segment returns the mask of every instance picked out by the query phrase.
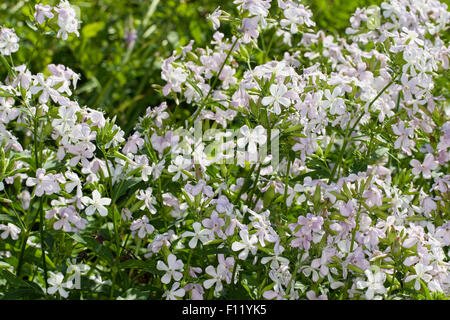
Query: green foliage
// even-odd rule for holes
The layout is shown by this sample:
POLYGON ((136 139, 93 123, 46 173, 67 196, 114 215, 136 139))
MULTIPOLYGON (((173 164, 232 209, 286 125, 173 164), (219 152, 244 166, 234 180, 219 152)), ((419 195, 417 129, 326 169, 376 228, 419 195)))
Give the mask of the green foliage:
MULTIPOLYGON (((193 39, 198 47, 207 47, 214 32, 206 16, 219 6, 229 12, 236 10, 232 1, 202 0, 126 0, 75 0, 70 2, 79 8, 81 23, 80 38, 72 36, 70 41, 61 41, 55 37, 57 26, 50 26, 54 31, 48 33, 44 40, 38 41, 35 30, 33 14, 35 3, 55 5, 59 1, 13 0, 4 0, 0 5, 1 25, 13 26, 21 38, 21 49, 15 57, 15 65, 29 62, 32 73, 46 72, 46 67, 49 63, 68 65, 81 76, 75 98, 83 105, 103 110, 110 116, 117 116, 117 123, 127 133, 131 130, 138 117, 144 114, 147 107, 157 105, 162 102, 162 96, 157 93, 155 85, 161 85, 160 68, 162 59, 169 57, 175 49, 193 39), (133 29, 137 31, 137 39, 133 46, 128 46, 125 40, 126 34, 133 29)), ((311 8, 319 28, 333 32, 343 33, 348 25, 348 20, 355 8, 375 4, 380 4, 379 0, 364 1, 360 0, 347 1, 309 0, 304 3, 311 8)), ((184 120, 183 113, 179 112, 176 116, 184 120)), ((268 34, 266 42, 271 42, 268 34)), ((263 55, 257 59, 264 59, 263 55)))
POLYGON ((349 27, 348 21, 357 8, 369 7, 371 5, 379 5, 384 1, 380 0, 314 0, 306 1, 314 14, 314 20, 320 29, 335 33, 340 33, 345 32, 345 28, 349 27))
MULTIPOLYGON (((159 104, 164 98, 159 92, 162 81, 160 75, 161 60, 171 55, 174 50, 194 39, 197 47, 208 47, 214 32, 205 17, 219 5, 230 13, 235 9, 231 0, 225 3, 209 0, 159 1, 72 0, 72 4, 79 7, 82 21, 79 38, 72 36, 67 43, 55 38, 56 25, 46 25, 50 30, 42 40, 37 40, 32 14, 35 1, 19 1, 7 0, 0 4, 1 25, 13 26, 21 38, 21 48, 10 65, 28 64, 33 73, 45 72, 48 63, 65 64, 82 75, 74 99, 94 109, 103 109, 112 120, 96 132, 97 156, 105 160, 108 174, 99 171, 104 184, 93 181, 86 183, 85 191, 98 190, 112 200, 108 212, 84 232, 69 235, 47 228, 43 237, 42 216, 53 202, 48 198, 37 199, 33 193, 30 208, 24 209, 8 197, 0 197, 0 222, 19 224, 22 233, 17 246, 10 238, 3 241, 2 246, 14 254, 0 262, 0 288, 5 289, 2 299, 39 298, 48 297, 34 279, 46 284, 47 269, 68 274, 69 257, 80 263, 88 263, 92 269, 81 281, 81 287, 72 290, 71 299, 94 298, 148 299, 160 296, 169 287, 161 283, 162 272, 156 268, 156 259, 141 260, 151 242, 126 234, 120 210, 130 207, 130 214, 139 209, 144 201, 136 201, 135 191, 147 185, 133 175, 141 171, 139 167, 127 173, 131 160, 121 153, 119 146, 106 147, 121 128, 129 132, 147 107, 159 104), (111 175, 108 159, 123 160, 125 174, 111 175), (113 282, 107 286, 99 279, 89 278, 94 272, 113 282), (131 30, 136 30, 136 42, 128 45, 126 40, 131 30), (119 176, 121 183, 113 184, 113 178, 119 176)), ((306 164, 309 171, 292 176, 288 173, 296 156, 292 148, 304 134, 300 133, 301 125, 282 127, 280 153, 287 156, 287 168, 281 175, 284 192, 273 181, 263 194, 258 189, 261 166, 211 166, 206 171, 210 178, 209 184, 226 179, 228 184, 237 183, 237 177, 245 177, 241 189, 230 197, 227 190, 222 190, 236 206, 243 195, 250 195, 247 206, 255 194, 275 217, 277 232, 287 242, 289 231, 287 224, 310 212, 346 222, 336 209, 331 209, 323 194, 326 189, 319 184, 302 194, 307 201, 287 205, 288 189, 286 185, 300 183, 307 177, 329 179, 329 184, 343 175, 357 174, 383 161, 394 170, 393 184, 403 186, 413 206, 420 206, 418 192, 407 193, 407 187, 416 181, 423 186, 429 184, 425 179, 412 176, 408 158, 395 151, 393 145, 397 136, 392 131, 392 125, 406 114, 400 110, 397 103, 396 116, 379 122, 375 112, 371 120, 360 125, 361 136, 352 135, 355 128, 337 126, 330 130, 330 140, 310 154, 306 164)), ((175 182, 165 169, 160 178, 149 182, 155 192, 158 216, 149 218, 160 234, 173 228, 177 233, 182 225, 191 227, 195 219, 201 220, 211 214, 212 208, 200 203, 201 196, 190 198, 182 188, 183 181, 175 182), (162 191, 183 193, 190 215, 174 220, 164 202, 162 191)), ((386 237, 380 240, 383 247, 389 249, 393 258, 386 265, 374 260, 374 267, 395 270, 388 279, 390 294, 395 298, 407 292, 413 298, 432 300, 449 298, 440 293, 430 293, 425 284, 419 296, 413 289, 413 281, 400 288, 406 276, 415 271, 402 263, 407 258, 418 254, 417 246, 399 249, 407 235, 395 233, 388 228, 386 237)), ((36 155, 34 159, 18 153, 12 155, 0 145, 0 180, 23 172, 13 164, 20 160, 28 163, 33 176, 41 164, 50 174, 62 171, 63 162, 38 154, 52 130, 51 121, 47 121, 39 138, 24 138, 36 155)), ((221 297, 233 299, 260 299, 263 293, 275 285, 266 277, 268 265, 250 274, 251 262, 237 260, 232 274, 237 283, 225 289, 221 297)), ((311 1, 305 1, 312 8, 318 28, 330 33, 344 33, 351 13, 357 8, 382 1, 311 1)), ((188 267, 214 263, 216 254, 232 255, 231 237, 227 240, 218 239, 202 244, 198 255, 187 248, 177 248, 179 239, 161 249, 162 261, 175 251, 188 267)), ((339 201, 355 199, 359 202, 358 217, 362 209, 372 219, 386 219, 393 199, 384 196, 381 205, 368 205, 362 201, 373 176, 352 185, 343 184, 342 191, 333 193, 339 201)), ((281 56, 287 44, 271 44, 275 33, 269 29, 258 39, 263 50, 256 48, 257 53, 250 54, 243 49, 236 55, 251 67, 281 56)), ((258 100, 251 102, 250 111, 242 110, 248 118, 237 119, 234 125, 241 126, 255 121, 269 128, 271 118, 258 100)), ((288 285, 297 289, 308 284, 317 292, 320 283, 313 284, 310 278, 299 272, 300 258, 296 249, 288 248, 284 254, 295 263, 293 278, 302 280, 288 285)), ((170 121, 174 127, 192 113, 185 101, 174 107, 169 105, 170 121)), ((448 70, 436 79, 435 95, 449 99, 448 70)), ((142 122, 146 137, 143 153, 157 163, 156 150, 149 145, 151 121, 147 119, 142 122)), ((433 214, 438 227, 448 220, 450 202, 446 200, 433 214)), ((435 149, 440 133, 437 127, 429 136, 422 134, 417 141, 417 150, 422 149, 429 138, 435 149)), ((328 225, 324 225, 327 235, 311 249, 312 256, 318 256, 326 244, 326 236, 338 234, 328 225)), ((445 121, 438 112, 425 111, 440 127, 445 121)), ((345 262, 336 257, 329 265, 342 273, 345 262)), ((263 89, 257 94, 268 95, 272 80, 260 84, 263 89)), ((364 276, 363 270, 349 263, 348 268, 358 276, 364 276)), ((259 259, 271 252, 259 246, 257 255, 259 259)), ((410 216, 408 221, 423 221, 424 217, 410 216)), ((347 298, 331 291, 329 298, 347 298)), ((20 185, 14 184, 8 190, 22 191, 20 185)), ((216 294, 211 290, 204 293, 210 300, 216 294)), ((201 107, 211 104, 208 93, 201 107)), ((214 75, 209 83, 214 87, 218 76, 214 75)), ((188 78, 189 85, 200 91, 194 82, 188 78)), ((54 117, 57 109, 51 109, 48 116, 54 117)), ((321 68, 329 67, 324 57, 321 68)), ((248 223, 250 218, 247 212, 243 222, 248 223)), ((356 238, 354 230, 350 246, 356 238)), ((375 74, 380 71, 371 65, 375 74)), ((303 68, 308 61, 300 61, 303 68)), ((45 118, 38 111, 36 117, 45 118)), ((178 99, 174 93, 169 99, 178 99)), ((55 5, 56 1, 43 2, 55 5)), ((152 128, 157 133, 162 128, 152 128)), ((237 68, 238 73, 247 69, 237 68)), ((204 125, 210 128, 209 120, 204 125)))

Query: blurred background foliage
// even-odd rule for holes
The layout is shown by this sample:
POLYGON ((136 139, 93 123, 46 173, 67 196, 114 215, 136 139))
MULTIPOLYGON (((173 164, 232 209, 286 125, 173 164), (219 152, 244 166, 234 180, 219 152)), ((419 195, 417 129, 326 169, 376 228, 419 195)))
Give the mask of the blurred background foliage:
MULTIPOLYGON (((162 59, 169 57, 174 49, 194 39, 197 46, 204 47, 208 45, 214 32, 206 16, 219 6, 226 11, 234 14, 235 6, 232 0, 221 1, 217 0, 71 0, 70 3, 80 8, 80 17, 82 21, 79 38, 71 35, 68 41, 57 39, 54 32, 50 32, 44 37, 38 37, 39 33, 33 30, 33 21, 34 5, 40 2, 44 4, 57 5, 60 1, 50 0, 43 1, 31 0, 2 0, 0 4, 0 25, 14 28, 21 39, 21 50, 13 55, 15 65, 29 62, 31 73, 46 72, 46 67, 49 63, 64 64, 82 75, 75 94, 80 104, 104 110, 109 116, 117 116, 117 121, 127 133, 132 130, 139 116, 143 114, 148 106, 158 105, 164 99, 152 85, 163 83, 160 77, 160 68, 162 59), (130 38, 132 30, 136 30, 136 41, 132 46, 127 43, 126 38, 130 38)), ((351 15, 357 8, 381 3, 381 0, 306 0, 303 2, 311 8, 318 28, 334 34, 344 33, 351 15)))

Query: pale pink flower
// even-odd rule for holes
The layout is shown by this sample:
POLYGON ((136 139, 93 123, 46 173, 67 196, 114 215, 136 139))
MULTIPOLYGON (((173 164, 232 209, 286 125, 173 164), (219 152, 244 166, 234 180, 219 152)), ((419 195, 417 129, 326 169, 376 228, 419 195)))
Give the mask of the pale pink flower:
POLYGON ((430 179, 431 177, 431 171, 436 170, 439 166, 437 161, 434 160, 434 156, 432 154, 428 153, 425 157, 425 158, 422 164, 418 160, 414 159, 410 161, 410 165, 413 167, 412 172, 416 176, 421 174, 422 172, 422 176, 426 179, 430 179))
POLYGON ((34 17, 39 24, 43 24, 45 19, 48 18, 50 19, 54 17, 54 13, 53 15, 52 10, 53 8, 49 5, 36 4, 35 7, 36 11, 34 15, 34 17))
POLYGON ((167 259, 167 266, 163 261, 159 260, 157 263, 157 269, 161 271, 165 271, 165 273, 162 277, 161 280, 164 284, 168 284, 170 282, 172 278, 176 281, 180 281, 183 276, 182 272, 180 272, 183 268, 184 265, 181 259, 177 260, 177 258, 174 254, 170 254, 167 259))

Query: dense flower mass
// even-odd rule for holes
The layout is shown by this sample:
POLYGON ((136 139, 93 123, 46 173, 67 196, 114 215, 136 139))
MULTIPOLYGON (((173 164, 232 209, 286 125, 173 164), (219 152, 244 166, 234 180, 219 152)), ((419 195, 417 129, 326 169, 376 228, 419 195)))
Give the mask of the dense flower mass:
POLYGON ((3 55, 9 55, 14 52, 18 51, 19 47, 19 39, 15 33, 13 29, 8 28, 4 27, 0 27, 0 54, 3 55))
MULTIPOLYGON (((47 70, 34 73, 27 64, 15 66, 9 56, 19 50, 19 38, 12 28, 0 27, 0 60, 7 77, 0 85, 0 258, 4 279, 29 279, 4 284, 10 288, 26 284, 30 297, 96 298, 213 299, 440 299, 450 295, 449 249, 450 241, 450 123, 447 98, 442 87, 449 67, 449 48, 444 37, 450 17, 447 5, 435 0, 395 0, 354 12, 344 37, 333 36, 315 28, 314 17, 308 7, 296 0, 235 0, 236 14, 217 9, 208 17, 215 32, 209 48, 195 48, 193 40, 163 61, 161 77, 166 84, 158 89, 168 101, 147 109, 129 136, 101 111, 78 104, 73 97, 80 75, 65 65, 49 64, 47 70), (182 124, 173 116, 183 108, 193 112, 182 124), (234 31, 230 38, 220 31, 226 25, 234 31)), ((40 33, 49 19, 57 19, 57 37, 67 41, 71 32, 80 37, 77 11, 65 0, 55 6, 36 4, 34 18, 40 33)))

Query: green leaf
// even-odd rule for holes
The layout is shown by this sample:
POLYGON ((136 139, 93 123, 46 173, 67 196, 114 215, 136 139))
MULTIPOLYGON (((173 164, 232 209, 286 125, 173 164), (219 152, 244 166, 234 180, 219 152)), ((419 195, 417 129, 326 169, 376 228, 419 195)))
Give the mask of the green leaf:
POLYGON ((4 269, 0 269, 0 277, 6 280, 11 287, 2 299, 13 299, 14 293, 21 291, 22 295, 16 295, 16 299, 27 297, 28 298, 32 298, 29 296, 40 297, 45 295, 40 286, 35 283, 28 281, 26 281, 18 277, 9 271, 4 269))
POLYGON ((148 300, 150 297, 150 292, 149 290, 143 291, 136 288, 130 288, 123 294, 119 297, 118 296, 118 300, 148 300))
POLYGON ((122 184, 116 184, 113 194, 116 194, 117 192, 117 196, 113 198, 115 199, 119 199, 122 195, 127 194, 132 194, 135 192, 130 189, 137 184, 142 180, 138 178, 130 178, 132 179, 128 179, 122 184), (119 188, 120 186, 120 190, 119 188))
POLYGON ((78 234, 74 234, 70 236, 76 241, 84 245, 94 252, 95 252, 98 257, 104 260, 109 264, 112 265, 114 262, 113 254, 111 250, 105 246, 101 245, 99 242, 94 239, 87 236, 83 236, 78 234))
POLYGON ((252 299, 256 299, 256 298, 258 294, 258 286, 259 282, 255 279, 252 277, 248 275, 242 275, 241 278, 242 278, 241 283, 243 287, 247 292, 251 300, 252 299))
POLYGON ((287 128, 284 132, 287 133, 299 130, 303 128, 305 126, 302 124, 297 124, 299 125, 292 126, 287 128))
POLYGON ((426 300, 433 300, 433 299, 430 293, 426 284, 420 279, 419 280, 421 285, 425 293, 426 300))
POLYGON ((100 22, 96 22, 85 25, 82 29, 82 38, 87 39, 94 37, 98 34, 98 32, 102 30, 105 26, 105 23, 102 21, 98 21, 100 22))
POLYGON ((315 206, 318 205, 321 199, 321 188, 320 184, 318 184, 315 189, 315 191, 313 197, 313 202, 315 206))
POLYGON ((134 260, 130 259, 122 262, 119 264, 119 268, 122 269, 136 269, 148 271, 153 273, 157 272, 156 265, 156 261, 150 261, 134 260))
POLYGON ((15 224, 17 223, 16 219, 15 219, 12 217, 8 215, 4 214, 0 214, 0 221, 3 222, 7 222, 15 224))

